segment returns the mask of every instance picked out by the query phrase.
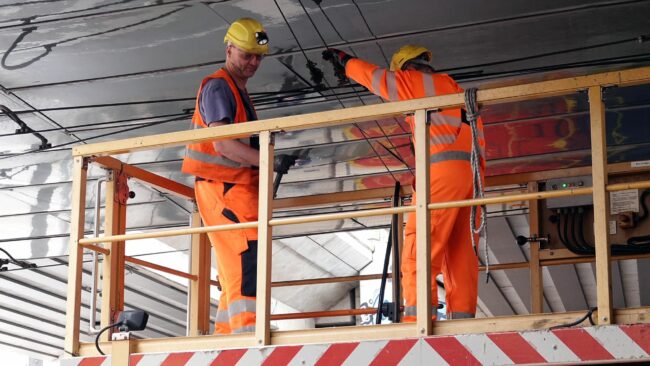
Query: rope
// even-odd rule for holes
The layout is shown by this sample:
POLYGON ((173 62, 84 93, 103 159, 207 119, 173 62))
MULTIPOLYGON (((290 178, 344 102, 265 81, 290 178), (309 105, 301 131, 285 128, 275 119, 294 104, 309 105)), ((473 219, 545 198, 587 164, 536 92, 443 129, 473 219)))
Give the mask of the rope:
MULTIPOLYGON (((481 152, 478 137, 478 130, 477 121, 479 117, 479 110, 477 100, 477 88, 470 88, 465 91, 466 116, 471 128, 472 144, 470 158, 473 180, 473 199, 484 198, 483 179, 481 175, 481 152)), ((481 205, 480 221, 477 227, 476 222, 476 216, 477 206, 471 206, 470 217, 471 238, 473 246, 478 256, 478 244, 475 239, 475 234, 479 234, 479 238, 483 238, 485 242, 485 248, 486 282, 490 279, 489 267, 489 261, 487 239, 486 210, 486 205, 481 205)))

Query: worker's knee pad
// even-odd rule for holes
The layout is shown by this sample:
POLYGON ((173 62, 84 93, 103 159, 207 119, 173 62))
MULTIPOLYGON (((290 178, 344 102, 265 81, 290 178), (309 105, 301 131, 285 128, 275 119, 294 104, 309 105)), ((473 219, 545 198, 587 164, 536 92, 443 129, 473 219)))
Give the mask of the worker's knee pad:
POLYGON ((257 240, 248 241, 248 249, 241 253, 242 273, 242 290, 241 288, 242 295, 247 296, 256 297, 257 264, 257 248, 258 244, 257 240))

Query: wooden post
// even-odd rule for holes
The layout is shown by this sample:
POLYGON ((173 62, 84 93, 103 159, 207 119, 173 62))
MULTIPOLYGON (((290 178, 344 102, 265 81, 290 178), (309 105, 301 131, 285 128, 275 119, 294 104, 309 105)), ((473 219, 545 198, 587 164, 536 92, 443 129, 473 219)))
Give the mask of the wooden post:
POLYGON ((132 343, 131 339, 123 339, 125 340, 112 341, 111 346, 111 366, 130 366, 130 361, 131 347, 132 343))
POLYGON ((433 327, 431 318, 432 314, 431 293, 430 226, 430 212, 427 206, 430 200, 429 169, 429 133, 425 110, 417 110, 414 115, 415 123, 416 189, 417 194, 416 205, 416 250, 417 318, 417 336, 424 336, 431 335, 433 327))
POLYGON ((609 207, 609 199, 606 189, 608 183, 607 170, 606 121, 602 90, 600 86, 589 87, 588 91, 590 110, 593 192, 594 216, 594 229, 596 264, 598 325, 613 324, 613 318, 611 280, 610 247, 608 240, 608 229, 607 214, 609 207))
POLYGON ((270 131, 261 131, 260 136, 259 195, 258 228, 257 285, 256 312, 255 338, 257 346, 265 346, 270 344, 270 313, 271 291, 271 266, 272 244, 272 228, 269 224, 272 214, 272 205, 274 145, 270 131))
MULTIPOLYGON (((539 258, 540 242, 530 242, 530 256, 529 260, 530 270, 531 292, 531 314, 536 314, 543 313, 543 283, 542 270, 539 258)), ((535 235, 540 236, 539 207, 539 200, 529 200, 529 233, 531 236, 535 235)), ((538 190, 537 182, 528 182, 528 192, 537 192, 538 190)))
POLYGON ((73 163, 71 201, 70 239, 69 245, 67 295, 66 312, 66 332, 64 344, 64 352, 69 356, 74 356, 78 354, 79 348, 80 314, 82 275, 83 248, 79 245, 78 240, 84 237, 85 217, 86 189, 87 173, 87 159, 79 156, 73 158, 73 163))
MULTIPOLYGON (((211 264, 211 249, 207 234, 193 234, 191 241, 191 257, 190 274, 197 276, 197 280, 190 282, 189 319, 188 331, 189 336, 205 335, 209 333, 210 319, 210 286, 211 264)), ((191 215, 191 227, 201 227, 201 218, 199 212, 195 210, 191 215)))
MULTIPOLYGON (((102 265, 102 301, 101 324, 102 328, 115 322, 120 311, 124 310, 124 293, 125 241, 105 243, 105 247, 110 249, 110 255, 105 255, 102 265)), ((124 234, 126 225, 126 197, 128 197, 128 187, 126 183, 127 177, 114 169, 106 182, 105 227, 104 236, 124 234)), ((100 341, 109 341, 111 332, 110 330, 101 335, 100 341)))

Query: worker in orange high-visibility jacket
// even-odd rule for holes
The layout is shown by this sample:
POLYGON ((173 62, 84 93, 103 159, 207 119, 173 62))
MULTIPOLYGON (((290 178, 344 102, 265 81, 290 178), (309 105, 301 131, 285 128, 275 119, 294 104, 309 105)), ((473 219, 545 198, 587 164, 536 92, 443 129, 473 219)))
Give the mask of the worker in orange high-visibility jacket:
MULTIPOLYGON (((431 272, 433 285, 431 290, 433 319, 436 318, 438 298, 435 277, 442 272, 446 291, 447 317, 454 319, 475 317, 477 298, 478 260, 472 244, 472 230, 470 223, 470 207, 436 210, 431 211, 431 272)), ((436 73, 430 65, 432 54, 427 48, 407 44, 398 50, 391 59, 390 71, 349 55, 337 49, 328 50, 335 60, 344 66, 348 77, 363 85, 375 94, 389 101, 396 101, 463 92, 454 80, 446 74, 436 73)), ((471 128, 464 120, 464 112, 459 108, 428 113, 430 148, 430 202, 438 202, 471 199, 473 195, 473 178, 470 161, 472 142, 471 128)), ((405 232, 405 239, 401 267, 405 308, 403 320, 407 322, 415 322, 416 308, 416 271, 415 214, 408 216, 405 232)), ((481 172, 485 170, 485 145, 482 121, 477 121, 481 172)), ((415 130, 413 117, 406 118, 413 132, 415 130)))
MULTIPOLYGON (((196 201, 204 225, 208 226, 256 221, 258 216, 259 156, 259 140, 251 138, 197 143, 188 145, 182 168, 182 172, 196 176, 195 189, 196 201)), ((268 51, 268 38, 261 24, 254 19, 242 18, 232 23, 224 37, 226 59, 224 67, 202 80, 198 92, 191 127, 196 129, 257 120, 256 113, 246 90, 246 81, 255 74, 263 57, 268 51)), ((208 234, 215 253, 218 273, 222 291, 216 317, 215 334, 254 332, 255 320, 256 274, 257 260, 257 229, 248 229, 212 232, 208 234)))

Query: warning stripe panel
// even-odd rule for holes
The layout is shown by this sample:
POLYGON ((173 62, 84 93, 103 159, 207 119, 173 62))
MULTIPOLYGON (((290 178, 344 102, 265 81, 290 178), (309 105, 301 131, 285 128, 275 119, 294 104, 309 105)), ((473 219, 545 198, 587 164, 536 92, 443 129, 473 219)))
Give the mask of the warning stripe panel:
POLYGON ((372 366, 393 366, 397 365, 412 348, 417 341, 416 339, 410 339, 406 340, 399 340, 389 341, 370 364, 372 366))
POLYGON ((553 333, 567 346, 571 349, 571 351, 583 361, 608 360, 613 360, 614 358, 609 352, 588 333, 585 330, 577 328, 567 328, 554 330, 553 333))
POLYGON ((322 366, 339 365, 343 363, 348 357, 356 348, 360 343, 341 343, 339 344, 332 344, 324 353, 321 357, 315 364, 315 366, 322 366))
POLYGON ((620 326, 620 329, 626 334, 640 347, 648 354, 650 355, 650 324, 638 324, 640 325, 628 326, 620 326))
POLYGON ((519 333, 513 332, 509 332, 507 333, 502 333, 486 334, 515 364, 540 363, 547 362, 519 333))
MULTIPOLYGON (((260 365, 299 366, 305 365, 328 366, 352 365, 357 366, 373 365, 404 366, 437 364, 460 365, 488 365, 559 363, 630 361, 650 361, 650 325, 604 326, 518 332, 492 333, 391 340, 384 340, 328 344, 283 346, 228 350, 146 354, 135 354, 130 356, 131 366, 227 366, 260 365)), ((111 357, 98 357, 61 359, 61 366, 111 366, 111 357)))
POLYGON ((435 337, 433 338, 426 338, 425 340, 445 361, 451 365, 462 365, 473 366, 482 364, 454 337, 435 337))

